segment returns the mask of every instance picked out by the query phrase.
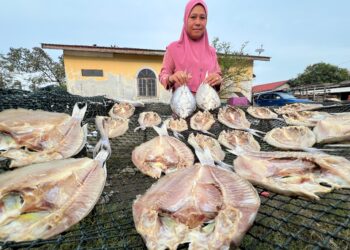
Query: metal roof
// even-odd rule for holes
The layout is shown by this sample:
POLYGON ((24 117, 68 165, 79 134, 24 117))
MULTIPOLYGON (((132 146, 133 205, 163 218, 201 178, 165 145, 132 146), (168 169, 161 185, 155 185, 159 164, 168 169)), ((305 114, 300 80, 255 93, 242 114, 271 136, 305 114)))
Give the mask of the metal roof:
MULTIPOLYGON (((131 48, 112 46, 109 47, 93 45, 74 45, 56 44, 42 43, 41 46, 44 49, 60 49, 68 51, 94 52, 107 53, 126 54, 141 55, 145 55, 164 56, 165 52, 165 50, 146 49, 138 48, 131 48)), ((239 57, 246 57, 246 58, 251 60, 266 61, 270 61, 270 57, 259 56, 251 55, 243 55, 239 57)))

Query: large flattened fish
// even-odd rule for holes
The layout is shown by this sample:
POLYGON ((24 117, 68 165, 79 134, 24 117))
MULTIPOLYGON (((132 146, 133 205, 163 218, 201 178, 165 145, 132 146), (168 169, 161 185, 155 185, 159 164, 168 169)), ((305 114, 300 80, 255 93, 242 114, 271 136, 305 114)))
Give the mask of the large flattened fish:
POLYGON ((335 188, 350 188, 350 163, 346 158, 324 154, 320 154, 301 152, 249 152, 249 154, 240 155, 234 161, 234 166, 235 172, 252 183, 263 187, 274 192, 290 196, 301 196, 312 199, 319 199, 316 193, 326 193, 330 192, 335 188), (328 186, 323 185, 324 183, 328 186))
POLYGON ((10 167, 19 167, 34 163, 44 162, 56 159, 63 159, 68 158, 76 154, 86 145, 87 125, 81 127, 81 122, 84 116, 86 109, 86 105, 80 109, 76 103, 71 117, 64 114, 55 113, 38 110, 26 110, 22 109, 16 110, 8 110, 0 113, 0 136, 6 135, 11 137, 17 146, 6 148, 1 147, 3 151, 0 156, 11 159, 10 167))
POLYGON ((220 107, 221 103, 220 98, 218 94, 213 87, 206 83, 202 83, 197 90, 195 98, 198 107, 203 110, 213 110, 219 107, 220 107))
POLYGON ((296 112, 292 112, 284 114, 283 113, 283 117, 285 121, 288 125, 301 126, 305 126, 312 127, 316 126, 317 122, 318 122, 327 118, 328 117, 332 116, 332 115, 326 112, 310 111, 294 111, 296 112))
POLYGON ((173 92, 170 104, 172 111, 181 118, 186 118, 192 114, 196 109, 196 100, 187 85, 183 85, 179 87, 173 92))
POLYGON ((318 122, 316 126, 314 127, 313 131, 316 136, 317 143, 330 143, 339 142, 350 141, 350 113, 342 113, 338 114, 334 114, 334 115, 323 120, 318 122))
POLYGON ((104 163, 109 154, 105 151, 101 151, 97 157, 93 160, 88 158, 56 160, 44 163, 35 164, 4 173, 0 175, 0 241, 26 241, 40 239, 47 239, 64 231, 87 216, 97 202, 101 194, 105 184, 106 178, 106 169, 104 163))
POLYGON ((237 248, 243 237, 254 221, 260 205, 260 199, 255 189, 250 183, 231 171, 225 170, 216 166, 195 164, 194 166, 174 172, 161 178, 143 195, 137 197, 133 204, 133 217, 137 232, 143 237, 149 250, 176 249, 181 243, 189 243, 189 249, 227 249, 231 246, 237 248))
POLYGON ((313 132, 308 127, 302 126, 286 126, 288 127, 275 128, 270 131, 265 135, 264 140, 269 144, 277 148, 288 150, 288 149, 295 150, 307 150, 311 148, 316 142, 316 138, 313 132))
POLYGON ((132 161, 134 164, 141 172, 154 178, 160 178, 162 172, 165 173, 171 172, 181 168, 186 168, 192 166, 194 162, 194 156, 190 148, 187 147, 186 144, 175 138, 167 135, 166 128, 164 124, 161 130, 155 126, 155 128, 160 135, 138 146, 133 150, 132 155, 132 161))
POLYGON ((110 117, 115 118, 121 117, 122 118, 127 119, 131 117, 134 113, 135 112, 135 108, 132 104, 125 102, 121 102, 123 103, 118 103, 114 104, 109 113, 108 113, 110 117))
POLYGON ((319 109, 323 107, 323 105, 322 104, 310 103, 294 103, 292 104, 288 104, 276 109, 274 109, 277 114, 284 114, 297 111, 307 111, 319 109))

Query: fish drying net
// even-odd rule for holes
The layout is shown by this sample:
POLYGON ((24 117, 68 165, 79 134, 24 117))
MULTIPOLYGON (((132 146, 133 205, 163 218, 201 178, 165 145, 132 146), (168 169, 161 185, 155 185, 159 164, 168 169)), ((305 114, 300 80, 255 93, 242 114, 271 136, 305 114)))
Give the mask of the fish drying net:
MULTIPOLYGON (((0 242, 0 248, 7 249, 146 249, 142 239, 136 231, 134 226, 131 207, 136 195, 143 194, 156 180, 140 173, 131 163, 131 152, 138 145, 151 139, 157 135, 153 129, 148 128, 144 131, 133 132, 135 128, 139 126, 137 120, 139 113, 146 111, 155 111, 161 116, 163 121, 171 116, 170 105, 152 103, 136 109, 135 115, 131 117, 128 131, 122 136, 111 140, 112 155, 107 164, 108 177, 103 193, 98 203, 88 216, 67 231, 48 240, 39 240, 28 242, 0 242)), ((245 236, 241 244, 240 249, 350 249, 350 190, 342 189, 320 196, 320 201, 310 201, 303 198, 283 196, 257 187, 261 200, 261 206, 254 224, 245 236)), ((0 94, 0 110, 18 107, 70 113, 75 102, 88 102, 86 121, 89 125, 89 134, 96 130, 92 118, 96 115, 106 115, 114 102, 103 97, 84 97, 72 95, 62 91, 50 92, 45 91, 35 92, 30 92, 14 90, 2 90, 0 94)), ((284 122, 277 120, 258 120, 247 114, 247 118, 252 124, 252 128, 266 132, 276 127, 287 126, 284 122)), ((217 122, 217 109, 213 113, 216 121, 209 131, 217 136, 222 130, 229 128, 217 122)), ((350 105, 322 109, 329 113, 350 112, 350 105)), ((257 137, 263 151, 272 151, 277 150, 257 137)), ((331 154, 343 156, 350 160, 350 149, 343 149, 331 154)), ((226 153, 225 163, 232 164, 235 156, 226 153)), ((88 144, 95 145, 98 137, 89 135, 88 144)), ((196 132, 190 129, 182 134, 187 138, 190 133, 196 132)), ((87 151, 87 156, 92 157, 91 152, 87 151)), ((186 249, 186 244, 179 248, 186 249)))

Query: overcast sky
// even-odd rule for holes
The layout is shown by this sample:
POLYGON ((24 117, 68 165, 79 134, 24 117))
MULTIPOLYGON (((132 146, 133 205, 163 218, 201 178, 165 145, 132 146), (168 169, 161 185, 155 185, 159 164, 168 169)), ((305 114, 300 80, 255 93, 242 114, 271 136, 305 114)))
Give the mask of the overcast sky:
MULTIPOLYGON (((255 51, 262 43, 265 50, 261 55, 272 57, 270 62, 255 62, 254 71, 256 77, 254 84, 266 83, 290 79, 303 72, 306 66, 323 61, 337 65, 344 68, 350 68, 350 0, 344 0, 242 0, 206 0, 209 11, 207 27, 210 41, 215 37, 219 37, 220 41, 230 42, 234 50, 238 50, 245 41, 249 42, 246 48, 247 53, 255 55, 255 51)), ((86 0, 8 0, 1 3, 0 28, 1 26, 0 53, 7 53, 10 47, 23 47, 30 48, 38 46, 42 43, 50 43, 109 46, 130 47, 152 49, 164 49, 171 42, 179 38, 183 22, 183 13, 187 0, 100 0, 96 1, 86 0)), ((46 50, 55 57, 63 52, 46 50)))

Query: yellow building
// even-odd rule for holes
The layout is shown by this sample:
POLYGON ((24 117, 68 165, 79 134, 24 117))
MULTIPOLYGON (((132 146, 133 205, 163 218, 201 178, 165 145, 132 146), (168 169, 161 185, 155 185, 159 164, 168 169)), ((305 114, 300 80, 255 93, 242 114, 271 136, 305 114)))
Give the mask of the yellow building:
MULTIPOLYGON (((171 94, 163 88, 158 79, 162 64, 163 57, 165 52, 164 50, 156 50, 129 48, 92 46, 53 44, 42 44, 42 49, 56 49, 63 50, 67 89, 69 93, 85 96, 105 95, 107 98, 130 100, 141 100, 147 102, 162 102, 169 103, 171 94)), ((253 73, 254 60, 270 61, 270 57, 254 56, 246 56, 250 62, 248 71, 252 79, 253 73)))

